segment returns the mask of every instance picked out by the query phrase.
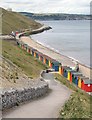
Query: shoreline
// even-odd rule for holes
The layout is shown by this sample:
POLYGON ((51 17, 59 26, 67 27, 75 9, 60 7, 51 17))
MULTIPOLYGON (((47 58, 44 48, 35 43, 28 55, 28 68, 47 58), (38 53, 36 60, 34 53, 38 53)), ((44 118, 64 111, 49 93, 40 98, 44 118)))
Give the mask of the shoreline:
POLYGON ((24 37, 24 36, 20 38, 20 42, 21 41, 27 44, 31 47, 35 48, 36 49, 40 52, 45 54, 46 55, 51 57, 52 58, 57 60, 61 63, 63 64, 61 65, 68 66, 69 66, 73 68, 76 66, 76 62, 78 62, 80 70, 80 73, 81 71, 84 75, 85 76, 91 78, 92 78, 91 72, 92 74, 92 68, 89 67, 81 63, 80 63, 74 59, 71 58, 62 54, 61 54, 58 52, 49 48, 46 46, 45 46, 42 44, 33 39, 29 36, 27 37, 28 36, 24 37))
POLYGON ((57 53, 70 59, 73 61, 77 62, 77 63, 82 65, 90 69, 92 69, 92 67, 88 65, 84 64, 80 61, 70 56, 66 55, 65 55, 61 53, 56 49, 52 47, 40 42, 37 40, 31 38, 31 37, 29 37, 37 43, 43 46, 46 47, 51 50, 57 53), (47 46, 45 46, 45 45, 46 45, 47 46), (50 49, 50 47, 51 47, 51 48, 50 49))

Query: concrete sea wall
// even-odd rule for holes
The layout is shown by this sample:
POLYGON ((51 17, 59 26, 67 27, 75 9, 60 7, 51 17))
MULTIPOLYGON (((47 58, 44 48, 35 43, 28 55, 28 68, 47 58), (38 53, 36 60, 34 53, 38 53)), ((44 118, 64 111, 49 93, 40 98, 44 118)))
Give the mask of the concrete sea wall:
POLYGON ((87 77, 89 77, 89 79, 92 79, 92 68, 90 68, 84 65, 79 63, 79 69, 81 73, 87 77))

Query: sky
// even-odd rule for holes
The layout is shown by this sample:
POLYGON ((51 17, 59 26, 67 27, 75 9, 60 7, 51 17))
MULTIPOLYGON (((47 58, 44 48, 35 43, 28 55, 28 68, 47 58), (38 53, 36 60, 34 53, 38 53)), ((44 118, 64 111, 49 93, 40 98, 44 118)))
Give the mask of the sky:
POLYGON ((21 12, 25 12, 40 13, 62 13, 77 14, 90 14, 90 4, 91 0, 0 0, 0 7, 6 8, 6 9, 8 8, 12 8, 13 11, 21 12))

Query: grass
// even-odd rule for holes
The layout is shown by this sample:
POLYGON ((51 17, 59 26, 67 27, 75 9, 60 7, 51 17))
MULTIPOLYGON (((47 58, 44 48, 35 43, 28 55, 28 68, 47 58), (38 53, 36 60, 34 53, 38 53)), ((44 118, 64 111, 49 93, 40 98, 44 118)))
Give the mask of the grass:
POLYGON ((60 112, 60 116, 58 116, 62 119, 72 119, 76 120, 74 119, 79 118, 79 120, 86 118, 86 120, 89 119, 91 120, 92 116, 91 106, 92 96, 90 96, 86 93, 80 89, 78 88, 67 80, 67 79, 62 76, 58 74, 55 74, 55 78, 65 85, 72 90, 73 90, 72 95, 71 94, 70 98, 65 104, 60 112))
POLYGON ((25 51, 21 49, 21 48, 17 46, 15 41, 8 41, 4 40, 3 42, 2 40, 2 54, 4 57, 9 59, 10 60, 24 71, 26 75, 30 77, 31 78, 35 78, 39 77, 41 70, 45 69, 48 67, 44 65, 40 62, 40 61, 33 57, 25 51))
POLYGON ((2 33, 5 34, 9 34, 13 31, 15 31, 23 29, 28 29, 29 28, 34 29, 38 28, 42 26, 41 24, 27 17, 22 15, 19 13, 8 11, 7 11, 4 9, 0 8, 0 11, 3 13, 2 18, 2 33))

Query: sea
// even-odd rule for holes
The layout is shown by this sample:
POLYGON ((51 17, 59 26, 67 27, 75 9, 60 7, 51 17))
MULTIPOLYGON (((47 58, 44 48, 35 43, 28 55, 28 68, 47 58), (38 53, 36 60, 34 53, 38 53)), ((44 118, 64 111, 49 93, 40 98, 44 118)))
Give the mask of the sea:
POLYGON ((56 20, 58 21, 55 20, 51 21, 38 21, 41 23, 52 27, 52 29, 50 30, 45 31, 39 34, 36 34, 31 36, 32 38, 33 39, 43 45, 57 52, 59 52, 59 53, 69 57, 70 58, 71 58, 89 67, 91 66, 92 68, 92 65, 90 63, 90 21, 88 20, 56 20))

